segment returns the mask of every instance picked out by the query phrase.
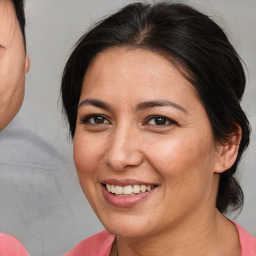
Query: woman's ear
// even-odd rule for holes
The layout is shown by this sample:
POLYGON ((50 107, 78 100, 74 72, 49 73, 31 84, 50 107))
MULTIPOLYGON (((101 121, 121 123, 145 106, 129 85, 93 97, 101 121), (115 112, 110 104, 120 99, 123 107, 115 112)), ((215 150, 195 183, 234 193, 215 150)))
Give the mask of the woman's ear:
POLYGON ((214 172, 217 173, 221 173, 228 169, 232 167, 232 166, 235 162, 237 157, 240 143, 242 135, 242 131, 240 126, 236 126, 236 130, 231 134, 228 141, 224 142, 218 146, 218 158, 215 167, 214 172))

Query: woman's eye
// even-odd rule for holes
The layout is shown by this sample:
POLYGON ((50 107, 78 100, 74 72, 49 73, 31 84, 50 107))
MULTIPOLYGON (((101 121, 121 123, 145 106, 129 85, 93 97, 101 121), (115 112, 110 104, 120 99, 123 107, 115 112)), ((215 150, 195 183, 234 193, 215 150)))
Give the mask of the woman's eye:
POLYGON ((162 116, 152 116, 154 117, 150 117, 147 122, 150 125, 163 126, 173 124, 176 122, 166 117, 162 116))
POLYGON ((109 122, 106 117, 105 117, 101 115, 90 115, 82 119, 82 123, 91 124, 108 124, 109 122))

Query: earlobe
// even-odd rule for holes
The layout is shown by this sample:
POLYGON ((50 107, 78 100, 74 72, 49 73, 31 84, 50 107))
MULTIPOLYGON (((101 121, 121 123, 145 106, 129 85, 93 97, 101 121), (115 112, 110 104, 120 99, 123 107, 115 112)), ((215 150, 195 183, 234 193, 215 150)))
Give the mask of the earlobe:
POLYGON ((240 126, 237 126, 236 132, 235 130, 233 134, 232 133, 228 141, 223 143, 224 144, 219 145, 219 151, 218 149, 219 154, 218 156, 218 160, 215 167, 214 172, 217 173, 221 173, 232 167, 232 166, 235 162, 237 157, 240 143, 241 139, 242 133, 240 126))
POLYGON ((25 73, 28 73, 30 69, 30 58, 27 54, 26 56, 25 63, 25 73))

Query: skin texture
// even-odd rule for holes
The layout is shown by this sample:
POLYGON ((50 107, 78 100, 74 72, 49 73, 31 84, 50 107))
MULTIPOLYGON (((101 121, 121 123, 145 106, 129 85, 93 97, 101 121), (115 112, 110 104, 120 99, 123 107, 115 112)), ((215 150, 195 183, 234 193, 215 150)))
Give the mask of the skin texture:
POLYGON ((22 104, 24 96, 25 78, 25 73, 28 72, 30 65, 30 61, 25 52, 25 50, 22 33, 16 16, 14 7, 11 1, 2 0, 0 3, 0 130, 4 129, 18 112, 22 104))
MULTIPOLYGON (((238 235, 234 225, 220 214, 215 208, 219 174, 233 164, 236 158, 238 146, 234 144, 224 145, 219 145, 214 142, 210 123, 204 108, 198 97, 196 90, 173 66, 169 61, 156 53, 139 49, 120 48, 109 49, 99 54, 90 65, 85 75, 80 100, 77 123, 74 139, 74 158, 81 186, 93 209, 103 224, 109 231, 118 237, 110 255, 116 255, 116 245, 121 255, 239 255, 240 251, 238 235), (130 207, 120 207, 114 206, 107 202, 103 195, 101 181, 106 179, 113 179, 120 180, 133 179, 158 186, 147 198, 130 207), (169 101, 177 105, 156 106, 138 110, 138 104, 152 100, 157 101, 169 101), (108 110, 90 103, 81 104, 84 100, 97 99, 110 106, 108 110), (103 115, 103 123, 95 123, 99 118, 85 118, 92 114, 103 115), (155 115, 162 117, 164 121, 162 125, 156 125, 155 115)), ((239 140, 239 136, 234 136, 234 140, 239 140)))

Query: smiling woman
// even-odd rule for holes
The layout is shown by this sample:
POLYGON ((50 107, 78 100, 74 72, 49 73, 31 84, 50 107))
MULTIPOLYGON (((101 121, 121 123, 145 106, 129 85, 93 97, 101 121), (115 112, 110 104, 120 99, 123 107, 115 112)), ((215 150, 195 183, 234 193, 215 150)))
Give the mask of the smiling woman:
POLYGON ((120 11, 99 23, 79 40, 65 67, 62 82, 62 97, 64 109, 69 122, 71 135, 74 139, 74 158, 81 186, 94 211, 107 230, 83 241, 66 255, 82 255, 86 253, 92 255, 192 255, 216 255, 253 256, 256 252, 256 241, 236 224, 222 215, 243 205, 243 193, 235 176, 238 163, 249 142, 250 129, 248 121, 240 105, 245 86, 245 78, 243 68, 238 55, 219 26, 207 16, 186 5, 164 3, 152 5, 138 3, 129 5, 120 11))

